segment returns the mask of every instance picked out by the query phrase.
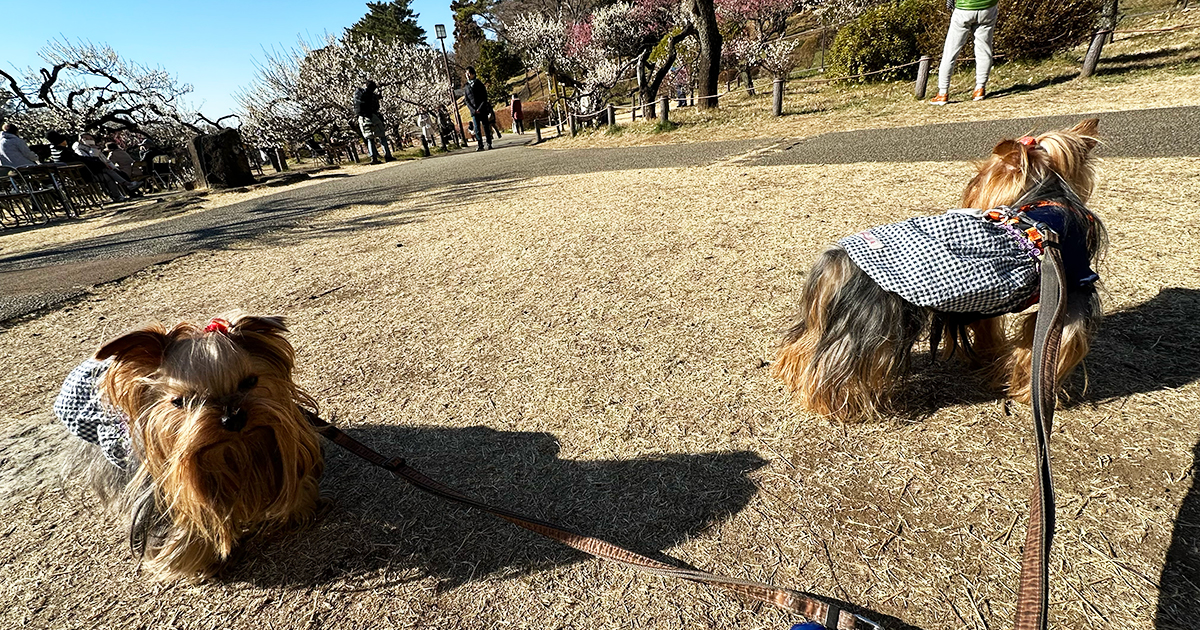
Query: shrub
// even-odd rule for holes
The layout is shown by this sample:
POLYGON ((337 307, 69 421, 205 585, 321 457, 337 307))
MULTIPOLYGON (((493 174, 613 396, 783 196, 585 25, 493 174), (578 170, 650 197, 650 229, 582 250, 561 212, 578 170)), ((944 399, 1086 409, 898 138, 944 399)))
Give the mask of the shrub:
MULTIPOLYGON (((920 48, 937 37, 933 34, 940 24, 943 37, 946 23, 930 19, 942 6, 941 13, 946 13, 943 0, 904 0, 895 4, 884 4, 868 10, 839 31, 829 51, 829 72, 835 76, 850 76, 877 71, 915 61, 923 54, 930 54, 920 48)), ((891 80, 916 77, 916 66, 908 67, 856 79, 860 81, 877 80, 891 80)))
MULTIPOLYGON (((871 8, 839 31, 828 53, 830 73, 836 76, 849 76, 876 71, 914 61, 924 54, 940 59, 950 15, 942 0, 904 0, 871 8)), ((1087 40, 1095 27, 1101 0, 1059 0, 1055 2, 1040 0, 1000 0, 998 21, 993 40, 995 53, 1009 59, 1044 59, 1087 40)), ((890 80, 915 77, 916 66, 869 76, 859 80, 890 80)), ((969 39, 961 55, 972 56, 972 44, 969 39)))
POLYGON ((1051 3, 1040 0, 1000 0, 998 23, 994 38, 995 51, 1011 59, 1044 59, 1088 40, 1096 27, 1101 4, 1101 0, 1057 0, 1051 3))

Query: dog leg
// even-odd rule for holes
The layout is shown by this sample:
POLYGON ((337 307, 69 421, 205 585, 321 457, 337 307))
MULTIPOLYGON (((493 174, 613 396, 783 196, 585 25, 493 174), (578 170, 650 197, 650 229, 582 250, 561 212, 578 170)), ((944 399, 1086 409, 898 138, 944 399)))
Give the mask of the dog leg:
MULTIPOLYGON (((1075 367, 1079 365, 1090 350, 1090 343, 1098 328, 1102 314, 1098 292, 1094 286, 1069 294, 1056 371, 1057 382, 1060 389, 1075 367)), ((1007 390, 1010 397, 1026 404, 1031 398, 1032 350, 1036 313, 1020 315, 1017 334, 1007 358, 1008 372, 1007 390)))

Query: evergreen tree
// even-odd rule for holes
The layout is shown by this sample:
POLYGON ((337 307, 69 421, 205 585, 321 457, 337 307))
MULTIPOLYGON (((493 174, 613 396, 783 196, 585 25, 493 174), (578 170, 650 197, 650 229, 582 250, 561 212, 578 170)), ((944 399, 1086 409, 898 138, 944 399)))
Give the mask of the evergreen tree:
POLYGON ((507 102, 509 94, 507 88, 507 79, 522 72, 524 66, 521 60, 504 42, 484 39, 481 43, 479 59, 476 67, 479 79, 484 83, 491 100, 495 102, 507 102))
POLYGON ((366 36, 374 37, 386 43, 421 44, 425 43, 426 31, 415 22, 418 15, 409 8, 410 0, 393 0, 389 2, 367 2, 368 12, 364 17, 347 30, 347 35, 351 38, 366 36))

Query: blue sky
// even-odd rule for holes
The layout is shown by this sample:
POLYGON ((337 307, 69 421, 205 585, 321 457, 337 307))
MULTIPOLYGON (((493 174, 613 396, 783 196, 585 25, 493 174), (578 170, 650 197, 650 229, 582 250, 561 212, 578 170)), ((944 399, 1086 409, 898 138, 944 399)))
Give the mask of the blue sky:
MULTIPOLYGON (((312 40, 327 32, 338 34, 366 13, 366 0, 246 0, 239 2, 228 0, 177 0, 101 2, 94 0, 26 0, 3 3, 3 36, 0 40, 0 64, 7 72, 41 64, 36 52, 49 40, 63 37, 108 44, 128 59, 147 65, 159 65, 196 89, 189 99, 212 119, 231 112, 235 106, 232 94, 252 80, 255 60, 262 60, 264 48, 291 47, 299 36, 312 40)), ((453 24, 448 0, 412 0, 410 6, 435 47, 434 25, 439 23, 447 26, 447 49, 452 51, 453 24)))

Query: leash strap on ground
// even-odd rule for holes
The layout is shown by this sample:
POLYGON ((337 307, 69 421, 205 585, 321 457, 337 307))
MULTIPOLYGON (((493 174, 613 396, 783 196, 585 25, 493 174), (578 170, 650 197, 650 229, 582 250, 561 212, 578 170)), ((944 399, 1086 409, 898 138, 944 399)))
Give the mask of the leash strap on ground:
POLYGON ((842 608, 838 605, 795 590, 773 586, 765 583, 722 576, 698 570, 669 565, 600 539, 579 534, 554 524, 481 502, 434 480, 408 465, 400 458, 389 459, 364 445, 313 413, 303 410, 309 421, 321 435, 359 457, 396 475, 421 490, 447 500, 480 510, 594 556, 651 574, 716 585, 754 600, 765 602, 823 624, 826 628, 840 630, 883 630, 881 625, 842 608))
POLYGON ((1015 630, 1046 630, 1048 623, 1048 569, 1055 524, 1055 500, 1051 476, 1049 442, 1057 394, 1056 379, 1057 362, 1066 307, 1066 282, 1057 235, 1043 225, 1037 225, 1044 238, 1039 310, 1036 316, 1032 361, 1032 404, 1037 454, 1037 474, 1035 487, 1030 500, 1030 515, 1022 558, 1014 626, 1015 630))

